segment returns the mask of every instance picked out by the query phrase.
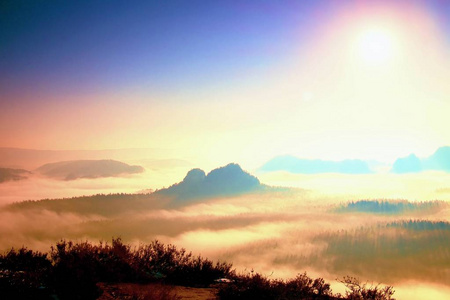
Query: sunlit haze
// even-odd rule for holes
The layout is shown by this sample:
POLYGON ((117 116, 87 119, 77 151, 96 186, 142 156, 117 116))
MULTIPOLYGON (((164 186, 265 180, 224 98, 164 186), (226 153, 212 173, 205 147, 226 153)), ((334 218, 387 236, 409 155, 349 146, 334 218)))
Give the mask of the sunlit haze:
POLYGON ((44 251, 61 238, 96 241, 120 236, 133 245, 157 239, 182 246, 215 259, 231 260, 239 270, 256 269, 285 278, 306 271, 333 281, 339 276, 350 275, 399 287, 398 299, 419 299, 424 295, 444 299, 450 280, 448 259, 450 215, 450 1, 424 0, 212 1, 197 0, 187 1, 23 1, 5 0, 0 5, 0 250, 27 245, 44 251), (369 273, 363 266, 364 256, 350 253, 359 246, 368 250, 369 273), (401 238, 412 237, 408 246, 403 246, 401 238), (358 245, 349 247, 350 235, 358 245), (431 263, 424 262, 425 257, 436 259, 431 263), (401 266, 408 266, 401 275, 401 266))
POLYGON ((253 167, 280 153, 312 158, 340 159, 357 158, 389 161, 412 152, 427 156, 450 139, 447 117, 450 73, 448 27, 445 10, 447 5, 437 1, 346 1, 340 4, 325 1, 252 4, 222 2, 218 4, 197 3, 135 4, 124 9, 119 5, 110 5, 107 12, 101 13, 103 6, 95 2, 88 7, 78 4, 53 5, 49 3, 7 4, 2 7, 2 28, 3 36, 0 102, 1 100, 1 146, 38 149, 87 149, 158 148, 174 150, 178 158, 189 158, 205 164, 219 161, 239 161, 253 167))
POLYGON ((376 28, 369 28, 361 33, 361 34, 357 41, 358 45, 358 51, 360 55, 362 60, 366 63, 375 65, 380 64, 387 63, 391 59, 394 54, 393 44, 394 42, 392 36, 393 33, 388 30, 384 30, 376 28))

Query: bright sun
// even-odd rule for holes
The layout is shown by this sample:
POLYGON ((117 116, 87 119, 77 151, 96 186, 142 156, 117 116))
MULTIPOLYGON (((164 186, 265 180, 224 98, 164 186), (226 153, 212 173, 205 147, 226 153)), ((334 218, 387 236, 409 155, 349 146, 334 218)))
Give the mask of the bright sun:
POLYGON ((376 65, 383 64, 392 58, 394 50, 393 47, 393 41, 392 34, 388 30, 380 28, 371 28, 363 31, 359 36, 357 40, 357 53, 359 57, 365 64, 376 65))

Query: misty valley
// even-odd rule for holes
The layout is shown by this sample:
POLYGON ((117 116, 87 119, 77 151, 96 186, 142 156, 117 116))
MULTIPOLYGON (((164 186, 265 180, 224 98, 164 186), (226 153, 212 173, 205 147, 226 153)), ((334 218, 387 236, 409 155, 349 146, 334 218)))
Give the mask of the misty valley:
MULTIPOLYGON (((327 189, 319 190, 263 184, 258 178, 245 171, 238 164, 232 163, 205 173, 202 169, 192 168, 181 181, 160 189, 123 193, 113 192, 82 196, 4 202, 0 209, 0 246, 3 252, 24 247, 47 254, 51 246, 64 241, 99 243, 107 243, 118 238, 132 249, 157 241, 185 249, 212 260, 231 263, 233 270, 239 274, 254 272, 258 275, 288 280, 306 272, 313 277, 323 277, 335 291, 345 295, 345 288, 339 280, 351 276, 363 282, 379 283, 394 286, 395 296, 410 297, 411 290, 418 295, 432 292, 442 296, 449 291, 450 272, 450 203, 445 200, 409 200, 398 198, 359 198, 353 194, 332 193, 327 189)), ((21 173, 10 173, 14 176, 30 176, 26 178, 15 178, 3 183, 4 189, 7 185, 44 180, 48 184, 60 182, 95 181, 123 176, 128 182, 137 180, 146 173, 144 168, 113 161, 84 160, 80 162, 45 164, 46 173, 37 175, 25 170, 21 173), (132 176, 123 173, 132 170, 132 176)), ((273 179, 274 172, 260 171, 261 178, 273 179)), ((434 188, 436 195, 447 195, 442 190, 434 188)), ((344 174, 344 180, 356 175, 344 174)), ((376 187, 376 177, 370 177, 376 187)), ((2 279, 8 273, 3 268, 2 279)), ((362 188, 360 193, 368 193, 362 188)))
POLYGON ((450 0, 319 0, 275 0, 55 1, 0 0, 0 299, 199 300, 292 300, 297 299, 450 300, 450 0))

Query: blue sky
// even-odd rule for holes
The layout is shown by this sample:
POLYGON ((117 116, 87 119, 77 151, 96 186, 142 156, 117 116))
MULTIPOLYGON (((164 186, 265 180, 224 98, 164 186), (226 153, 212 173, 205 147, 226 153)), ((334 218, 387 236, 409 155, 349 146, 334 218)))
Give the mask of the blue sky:
POLYGON ((114 88, 131 85, 146 85, 152 88, 171 89, 187 85, 208 84, 229 79, 250 68, 258 68, 276 63, 291 52, 295 42, 291 37, 305 35, 310 30, 313 7, 300 3, 291 6, 270 2, 258 4, 249 2, 191 1, 136 1, 131 4, 127 1, 78 1, 74 2, 32 1, 18 2, 11 1, 2 8, 2 78, 6 78, 6 89, 15 88, 26 83, 33 88, 51 88, 66 91, 85 89, 114 88), (297 7, 302 13, 293 13, 297 7))

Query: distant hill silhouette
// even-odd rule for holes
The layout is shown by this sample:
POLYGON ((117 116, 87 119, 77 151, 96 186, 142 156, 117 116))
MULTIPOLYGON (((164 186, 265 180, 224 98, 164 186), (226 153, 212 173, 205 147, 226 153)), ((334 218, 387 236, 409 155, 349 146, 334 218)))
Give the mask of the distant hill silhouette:
POLYGON ((372 173, 367 162, 360 160, 351 160, 335 161, 303 159, 292 156, 278 156, 269 161, 260 168, 261 171, 287 171, 292 173, 303 174, 335 173, 354 174, 365 174, 372 173))
POLYGON ((450 146, 439 147, 435 153, 427 158, 418 158, 415 154, 411 154, 406 157, 397 159, 394 163, 391 172, 396 173, 412 173, 424 171, 428 170, 432 170, 450 172, 450 146))
POLYGON ((450 149, 449 145, 444 147, 440 147, 434 154, 427 158, 423 160, 423 162, 425 169, 434 170, 439 170, 443 171, 450 172, 450 149))
POLYGON ((169 151, 160 149, 145 148, 137 149, 132 148, 124 149, 85 150, 40 150, 30 149, 10 148, 0 147, 0 166, 9 168, 33 170, 49 162, 57 162, 79 160, 100 160, 106 158, 121 161, 126 161, 131 160, 135 161, 150 160, 154 161, 163 158, 167 159, 169 151))
POLYGON ((450 205, 444 201, 436 201, 416 202, 412 202, 404 200, 360 200, 355 202, 353 201, 339 206, 335 211, 342 213, 356 213, 354 212, 377 214, 398 214, 419 212, 434 213, 447 209, 450 205))
POLYGON ((31 173, 30 172, 26 170, 22 169, 2 168, 0 168, 0 183, 8 181, 14 181, 23 179, 27 178, 27 175, 31 173))
POLYGON ((74 180, 80 178, 92 178, 111 177, 115 177, 126 174, 142 173, 144 169, 140 166, 131 166, 122 162, 111 160, 75 160, 73 161, 66 161, 46 164, 36 169, 37 172, 48 177, 64 180, 74 180))
POLYGON ((423 170, 422 162, 421 161, 416 155, 412 154, 408 156, 403 158, 398 158, 394 163, 392 168, 392 172, 397 173, 408 173, 419 172, 423 170))
POLYGON ((159 190, 152 193, 144 194, 113 194, 105 195, 101 194, 89 196, 85 196, 59 199, 45 199, 37 201, 25 201, 11 204, 5 207, 9 211, 43 210, 54 211, 59 213, 68 212, 83 214, 92 214, 104 216, 112 216, 119 215, 123 213, 137 210, 142 211, 157 208, 182 205, 191 200, 222 196, 233 196, 265 189, 266 187, 260 184, 259 180, 255 177, 242 170, 240 166, 236 164, 228 164, 230 165, 215 169, 207 175, 201 169, 194 169, 188 172, 183 181, 173 185, 168 188, 159 190))
POLYGON ((168 188, 160 190, 154 193, 161 195, 168 196, 175 199, 181 199, 185 200, 192 199, 198 199, 210 197, 236 195, 257 190, 263 187, 257 178, 242 170, 238 164, 231 163, 225 166, 212 170, 207 176, 204 171, 200 169, 193 169, 189 171, 183 181, 173 185, 168 188))

